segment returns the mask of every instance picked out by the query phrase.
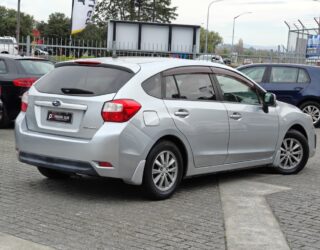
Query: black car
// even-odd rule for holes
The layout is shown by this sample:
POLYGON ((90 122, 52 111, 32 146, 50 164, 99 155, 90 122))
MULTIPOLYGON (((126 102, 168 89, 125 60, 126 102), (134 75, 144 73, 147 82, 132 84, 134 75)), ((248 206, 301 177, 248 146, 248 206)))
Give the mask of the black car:
POLYGON ((37 58, 6 55, 0 55, 0 128, 3 128, 9 125, 10 122, 16 118, 20 111, 21 99, 22 94, 29 89, 30 86, 39 78, 50 71, 54 68, 54 64, 47 60, 37 58))

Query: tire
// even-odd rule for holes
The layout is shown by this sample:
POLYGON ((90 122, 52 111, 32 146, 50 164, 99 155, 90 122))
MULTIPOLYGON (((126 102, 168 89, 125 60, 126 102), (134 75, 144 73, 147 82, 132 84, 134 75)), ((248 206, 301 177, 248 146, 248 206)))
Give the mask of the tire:
POLYGON ((0 109, 0 128, 7 128, 10 124, 11 121, 10 120, 7 113, 5 106, 3 104, 2 109, 0 106, 1 111, 0 109))
POLYGON ((300 104, 300 108, 303 112, 308 114, 311 115, 312 119, 313 119, 313 123, 315 127, 319 127, 320 125, 320 104, 316 102, 312 101, 307 101, 309 102, 306 102, 301 105, 300 104))
POLYGON ((299 173, 305 166, 307 164, 309 157, 309 149, 308 142, 304 135, 299 132, 300 131, 294 130, 289 130, 286 135, 281 145, 280 162, 276 169, 280 173, 286 175, 299 173))
POLYGON ((39 172, 44 176, 50 179, 66 179, 70 177, 70 174, 55 170, 47 168, 42 167, 38 167, 39 172))
POLYGON ((146 160, 146 163, 143 180, 143 187, 145 191, 149 198, 156 200, 160 200, 169 198, 176 190, 182 178, 183 168, 183 162, 180 150, 178 148, 175 144, 169 141, 159 141, 151 150, 146 160))

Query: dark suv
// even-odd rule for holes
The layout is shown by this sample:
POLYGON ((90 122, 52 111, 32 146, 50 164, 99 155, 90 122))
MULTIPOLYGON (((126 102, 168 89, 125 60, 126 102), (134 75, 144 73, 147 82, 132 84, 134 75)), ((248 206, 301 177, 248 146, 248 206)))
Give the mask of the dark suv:
POLYGON ((307 65, 287 64, 253 64, 239 67, 238 70, 245 74, 262 86, 265 89, 276 94, 278 100, 292 104, 300 108, 304 112, 312 116, 314 126, 319 127, 320 125, 320 67, 307 65))
POLYGON ((10 122, 16 118, 20 111, 21 99, 22 94, 29 89, 30 86, 39 78, 50 71, 54 68, 54 64, 47 60, 35 58, 5 55, 0 55, 0 128, 3 128, 9 125, 10 122))

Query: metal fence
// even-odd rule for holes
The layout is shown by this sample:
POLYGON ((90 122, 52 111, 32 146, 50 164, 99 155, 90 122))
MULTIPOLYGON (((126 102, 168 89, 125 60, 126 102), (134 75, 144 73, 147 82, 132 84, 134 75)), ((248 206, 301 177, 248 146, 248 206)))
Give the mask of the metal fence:
MULTIPOLYGON (((149 49, 143 51, 132 49, 131 45, 117 44, 116 43, 107 45, 107 41, 78 40, 67 38, 68 39, 48 38, 39 38, 36 40, 32 40, 30 35, 19 42, 19 53, 28 56, 44 57, 56 62, 81 58, 109 57, 114 56, 121 57, 126 56, 155 57, 166 57, 187 59, 210 60, 214 56, 206 54, 193 52, 192 48, 173 51, 163 51, 163 49, 158 49, 158 44, 148 45, 149 49), (191 51, 189 52, 178 52, 180 51, 191 51)), ((227 59, 226 62, 230 62, 233 66, 249 63, 298 63, 302 64, 306 63, 305 54, 300 54, 292 52, 287 53, 278 51, 277 52, 269 51, 269 53, 262 55, 257 54, 253 55, 236 55, 224 54, 220 55, 222 58, 227 59)))

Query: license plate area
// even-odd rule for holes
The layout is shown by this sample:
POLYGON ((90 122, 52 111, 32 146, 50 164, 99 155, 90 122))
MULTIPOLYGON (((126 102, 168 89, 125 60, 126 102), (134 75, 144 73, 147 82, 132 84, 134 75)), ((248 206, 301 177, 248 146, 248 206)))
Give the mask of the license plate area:
POLYGON ((47 117, 47 121, 54 122, 64 123, 71 124, 72 122, 72 117, 73 117, 72 113, 63 112, 49 111, 48 110, 47 117))

